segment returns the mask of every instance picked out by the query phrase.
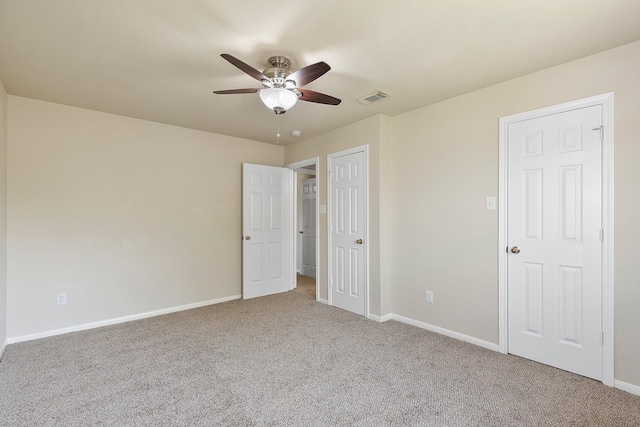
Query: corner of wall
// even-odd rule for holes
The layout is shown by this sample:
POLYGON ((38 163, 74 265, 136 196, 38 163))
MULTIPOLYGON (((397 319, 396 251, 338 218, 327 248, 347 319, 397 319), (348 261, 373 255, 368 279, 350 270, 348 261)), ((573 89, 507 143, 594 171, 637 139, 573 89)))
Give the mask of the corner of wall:
POLYGON ((393 260, 393 253, 391 242, 393 234, 391 229, 392 223, 392 213, 393 203, 389 202, 393 194, 392 181, 392 177, 390 173, 390 157, 392 154, 392 134, 391 130, 392 122, 390 116, 379 115, 380 133, 379 139, 380 143, 379 154, 379 199, 380 255, 380 260, 379 264, 380 272, 380 312, 381 316, 389 316, 392 312, 391 267, 393 260))
POLYGON ((0 82, 0 357, 1 359, 7 344, 7 273, 7 219, 6 215, 7 211, 7 188, 6 184, 7 168, 7 94, 1 81, 0 82))

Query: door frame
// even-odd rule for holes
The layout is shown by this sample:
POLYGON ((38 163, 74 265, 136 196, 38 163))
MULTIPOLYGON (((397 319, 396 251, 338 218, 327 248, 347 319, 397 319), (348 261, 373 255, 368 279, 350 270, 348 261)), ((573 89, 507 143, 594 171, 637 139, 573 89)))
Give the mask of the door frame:
POLYGON ((498 217, 499 234, 498 241, 499 324, 499 352, 508 354, 508 336, 507 253, 505 249, 508 245, 507 224, 508 178, 508 126, 513 123, 597 105, 602 106, 602 123, 603 129, 602 152, 602 226, 604 233, 602 241, 602 275, 601 279, 602 289, 602 382, 606 385, 613 387, 615 382, 614 371, 614 222, 614 93, 604 94, 508 116, 499 118, 499 192, 498 217))
MULTIPOLYGON (((296 214, 298 202, 297 173, 297 169, 303 169, 310 166, 315 166, 316 186, 317 201, 316 202, 316 221, 319 221, 320 191, 320 180, 318 179, 319 163, 319 157, 314 157, 308 159, 290 163, 283 167, 293 170, 293 176, 291 189, 292 193, 292 215, 293 219, 292 224, 292 274, 294 278, 291 289, 295 288, 297 284, 295 279, 297 270, 296 258, 298 251, 298 241, 297 237, 298 233, 298 218, 296 214)), ((319 255, 320 254, 319 247, 320 242, 319 229, 319 223, 316 227, 316 279, 316 301, 320 301, 320 285, 321 274, 319 255)))
POLYGON ((369 223, 369 163, 368 144, 356 147, 328 154, 327 157, 327 214, 327 270, 328 278, 327 282, 328 298, 328 305, 332 306, 332 285, 331 280, 333 268, 333 262, 331 254, 332 244, 331 234, 332 230, 332 210, 332 206, 330 194, 331 186, 330 184, 331 180, 332 160, 336 158, 358 153, 363 151, 364 157, 364 204, 365 212, 364 219, 365 223, 364 228, 365 241, 364 268, 364 280, 365 308, 364 317, 370 319, 369 300, 369 223))
MULTIPOLYGON (((301 188, 297 188, 297 195, 298 199, 294 201, 298 205, 298 201, 302 200, 302 206, 297 205, 297 219, 299 228, 295 230, 298 234, 296 241, 298 245, 298 252, 296 255, 296 261, 301 263, 298 270, 298 264, 296 267, 297 271, 302 275, 304 275, 304 258, 305 252, 303 234, 300 234, 300 230, 304 230, 304 193, 301 188)), ((317 185, 317 173, 318 172, 304 169, 299 169, 293 172, 297 174, 298 172, 310 175, 313 175, 313 177, 299 182, 303 182, 307 180, 314 180, 315 192, 315 205, 317 206, 318 202, 317 185)), ((316 215, 316 223, 315 227, 316 231, 315 241, 316 257, 317 259, 317 250, 318 218, 316 215)), ((317 272, 317 262, 315 265, 315 269, 317 272)), ((298 181, 297 176, 296 178, 296 184, 298 181)))

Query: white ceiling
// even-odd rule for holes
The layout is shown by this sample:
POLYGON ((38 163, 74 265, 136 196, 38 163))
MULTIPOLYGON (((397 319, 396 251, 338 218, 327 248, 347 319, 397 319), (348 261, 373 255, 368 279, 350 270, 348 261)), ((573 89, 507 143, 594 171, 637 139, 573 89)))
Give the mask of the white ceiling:
POLYGON ((228 52, 261 71, 271 55, 285 55, 292 60, 292 70, 320 61, 326 61, 333 69, 305 87, 343 99, 339 107, 301 102, 281 117, 282 145, 296 141, 289 131, 302 130, 304 139, 379 113, 394 115, 493 84, 628 43, 640 40, 640 0, 341 0, 264 2, 255 0, 0 0, 0 80, 11 94, 275 144, 276 115, 261 104, 257 94, 213 95, 213 90, 259 87, 259 83, 218 56, 228 52), (356 99, 377 89, 390 93, 392 97, 371 105, 361 105, 356 99))

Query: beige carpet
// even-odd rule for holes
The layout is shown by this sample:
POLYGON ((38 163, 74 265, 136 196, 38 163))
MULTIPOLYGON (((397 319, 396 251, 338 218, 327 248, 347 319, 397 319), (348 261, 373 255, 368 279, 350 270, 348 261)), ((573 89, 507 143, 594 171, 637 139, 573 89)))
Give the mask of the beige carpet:
POLYGON ((382 324, 315 302, 312 283, 288 293, 244 301, 236 301, 108 327, 10 345, 0 363, 0 425, 7 426, 355 426, 640 426, 640 398, 588 379, 516 357, 504 355, 393 321, 382 324))

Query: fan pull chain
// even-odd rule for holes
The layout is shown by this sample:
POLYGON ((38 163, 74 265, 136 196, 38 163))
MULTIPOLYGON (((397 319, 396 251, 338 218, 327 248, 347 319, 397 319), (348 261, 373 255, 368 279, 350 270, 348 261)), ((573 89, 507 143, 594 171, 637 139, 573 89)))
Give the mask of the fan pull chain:
POLYGON ((280 114, 276 114, 277 120, 277 128, 276 139, 276 143, 279 144, 280 132, 280 118, 279 120, 280 114))

